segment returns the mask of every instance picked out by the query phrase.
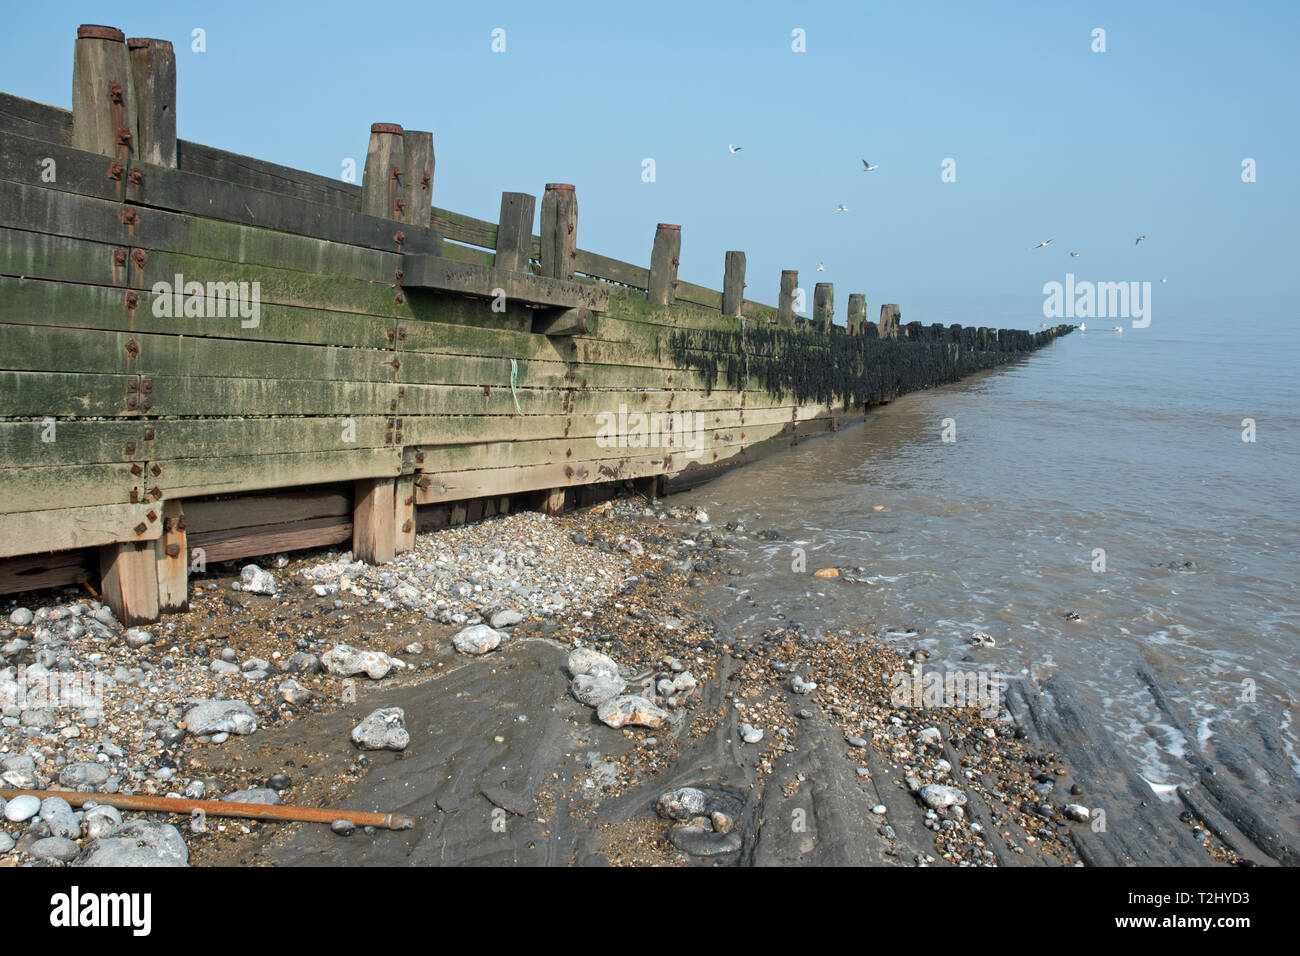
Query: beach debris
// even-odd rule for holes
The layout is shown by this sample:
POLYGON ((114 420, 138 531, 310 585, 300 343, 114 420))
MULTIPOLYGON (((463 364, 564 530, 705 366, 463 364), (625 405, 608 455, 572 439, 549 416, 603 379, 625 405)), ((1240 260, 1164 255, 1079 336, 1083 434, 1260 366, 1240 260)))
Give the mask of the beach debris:
POLYGON ((984 647, 995 647, 996 643, 993 637, 986 633, 981 631, 976 631, 973 635, 971 641, 972 645, 984 647))
POLYGON ((597 717, 608 726, 617 729, 626 726, 639 726, 654 729, 660 728, 669 718, 669 714, 641 695, 621 695, 602 702, 597 709, 597 717))
POLYGON ((840 575, 840 571, 836 568, 823 568, 814 572, 814 577, 821 578, 838 578, 840 575))
POLYGON ((762 730, 754 727, 748 723, 743 723, 740 729, 741 736, 745 743, 750 744, 757 744, 762 740, 764 735, 762 730))

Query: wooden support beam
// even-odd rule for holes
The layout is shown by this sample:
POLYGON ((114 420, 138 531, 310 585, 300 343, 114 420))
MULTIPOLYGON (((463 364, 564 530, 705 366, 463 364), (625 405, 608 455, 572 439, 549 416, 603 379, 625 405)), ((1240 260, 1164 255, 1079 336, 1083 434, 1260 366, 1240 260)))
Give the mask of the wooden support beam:
POLYGON ((404 158, 401 168, 403 172, 405 206, 401 218, 403 222, 425 227, 432 227, 432 203, 435 161, 433 133, 425 131, 405 130, 403 137, 404 158))
POLYGON ((159 587, 155 546, 153 541, 110 544, 100 548, 101 589, 103 598, 119 621, 128 627, 155 621, 159 614, 159 587))
POLYGON ((556 279, 567 280, 573 277, 577 255, 576 232, 578 210, 574 185, 551 183, 546 185, 541 208, 540 257, 541 275, 556 279))
POLYGON ((163 503, 164 527, 162 536, 155 542, 159 612, 179 612, 188 610, 188 571, 190 556, 187 540, 186 521, 181 500, 171 499, 163 503))
POLYGON ((604 290, 568 280, 559 280, 424 254, 404 256, 402 286, 407 289, 422 289, 487 298, 494 298, 503 292, 508 302, 540 308, 576 309, 581 308, 603 311, 607 308, 609 293, 604 290))
POLYGON ((596 316, 584 308, 558 310, 538 310, 534 315, 531 331, 535 334, 541 334, 553 337, 595 334, 597 323, 596 316))
POLYGON ((564 511, 568 496, 568 488, 553 488, 537 493, 535 509, 545 514, 556 515, 564 511))
POLYGON ((400 476, 395 481, 394 516, 395 538, 395 553, 399 554, 414 549, 416 541, 416 517, 414 473, 400 476))
POLYGON ((850 335, 859 335, 863 334, 866 321, 866 303, 865 294, 859 293, 854 293, 849 295, 847 310, 847 330, 850 335))
POLYGON ((136 122, 130 63, 123 33, 115 28, 96 25, 82 25, 78 30, 74 53, 73 102, 73 148, 109 156, 124 164, 135 155, 136 122))
POLYGON ((777 318, 778 325, 786 327, 795 327, 795 301, 798 284, 798 270, 782 270, 781 278, 777 318))
POLYGON ((404 130, 400 125, 377 123, 372 125, 363 178, 361 198, 361 212, 367 215, 388 219, 401 219, 406 203, 405 176, 403 167, 405 163, 404 130))
POLYGON ((505 515, 509 513, 510 509, 510 496, 501 496, 499 499, 497 509, 497 513, 501 515, 505 515))
POLYGON ((533 234, 532 230, 536 201, 534 196, 523 193, 502 192, 499 222, 497 234, 495 268, 524 273, 529 273, 529 254, 533 234))
POLYGON ((829 332, 833 318, 833 283, 822 282, 815 285, 814 294, 813 323, 815 328, 824 332, 829 332))
POLYGON ((655 499, 662 496, 662 475, 652 475, 633 479, 634 490, 648 499, 655 499))
POLYGON ((900 337, 899 322, 901 315, 898 304, 882 304, 880 314, 878 330, 880 338, 898 339, 900 337))
POLYGON ((724 315, 741 316, 744 297, 746 263, 746 257, 744 251, 727 251, 725 257, 722 309, 724 315))
POLYGON ((169 168, 177 168, 176 105, 176 63, 173 47, 170 41, 147 38, 132 38, 127 41, 133 83, 138 132, 137 155, 142 161, 169 168))
POLYGON ((681 226, 677 225, 660 223, 657 227, 653 245, 647 299, 650 303, 658 305, 671 305, 675 294, 681 239, 681 226))
POLYGON ((378 565, 391 561, 396 552, 395 515, 394 495, 395 491, 395 479, 391 478, 361 479, 355 482, 353 521, 353 553, 355 559, 378 565))

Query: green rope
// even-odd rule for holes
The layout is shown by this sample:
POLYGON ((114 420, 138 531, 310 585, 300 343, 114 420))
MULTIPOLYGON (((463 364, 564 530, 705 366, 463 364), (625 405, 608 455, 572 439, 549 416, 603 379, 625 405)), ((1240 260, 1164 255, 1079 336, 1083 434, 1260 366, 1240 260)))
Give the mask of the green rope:
POLYGON ((511 358, 511 368, 510 385, 513 399, 518 414, 523 414, 518 401, 516 389, 518 376, 518 360, 511 358))

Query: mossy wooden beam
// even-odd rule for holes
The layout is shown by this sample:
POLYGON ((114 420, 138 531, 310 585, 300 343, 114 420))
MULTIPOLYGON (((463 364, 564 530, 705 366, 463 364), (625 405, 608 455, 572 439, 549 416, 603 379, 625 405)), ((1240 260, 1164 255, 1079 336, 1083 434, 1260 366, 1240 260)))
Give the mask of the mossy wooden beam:
POLYGON ((492 299, 504 294, 506 300, 537 307, 573 309, 584 308, 601 312, 607 307, 608 296, 599 289, 567 281, 530 275, 499 268, 490 268, 455 262, 444 257, 424 255, 408 255, 403 258, 403 287, 492 299))

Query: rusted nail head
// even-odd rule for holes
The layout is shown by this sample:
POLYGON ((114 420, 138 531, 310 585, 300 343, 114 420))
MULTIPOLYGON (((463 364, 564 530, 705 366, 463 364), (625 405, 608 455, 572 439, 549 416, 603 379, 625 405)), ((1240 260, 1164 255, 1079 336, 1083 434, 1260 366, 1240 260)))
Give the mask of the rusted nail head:
POLYGON ((374 123, 371 127, 371 133, 386 133, 398 135, 404 135, 404 130, 402 126, 398 124, 380 123, 374 123))
POLYGON ((121 30, 109 26, 89 24, 84 24, 78 27, 77 39, 103 39, 124 42, 125 36, 121 30))

